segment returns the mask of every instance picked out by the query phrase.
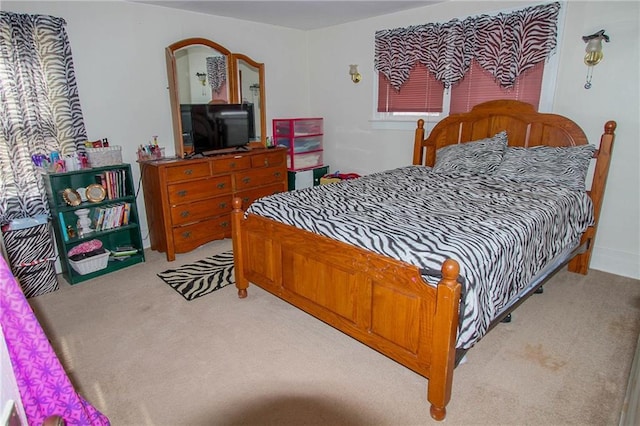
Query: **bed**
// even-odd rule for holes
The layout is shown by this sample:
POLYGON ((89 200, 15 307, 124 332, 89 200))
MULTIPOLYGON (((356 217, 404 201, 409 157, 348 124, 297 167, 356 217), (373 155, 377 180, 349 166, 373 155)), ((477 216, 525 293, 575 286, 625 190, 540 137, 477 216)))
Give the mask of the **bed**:
POLYGON ((516 101, 498 100, 478 105, 469 113, 452 115, 439 122, 425 139, 424 121, 419 119, 414 138, 413 165, 370 175, 351 181, 270 196, 256 201, 244 212, 240 200, 235 200, 232 220, 236 286, 240 298, 247 298, 249 281, 371 347, 428 379, 427 397, 432 418, 443 421, 451 395, 453 371, 461 356, 560 269, 566 266, 573 272, 587 274, 603 198, 616 122, 607 122, 598 148, 590 144, 579 125, 561 115, 537 113, 530 105, 516 101), (585 191, 585 168, 580 188, 565 187, 564 174, 573 174, 575 156, 587 157, 589 189, 585 191), (537 169, 528 162, 532 154, 564 168, 553 177, 523 179, 537 169))

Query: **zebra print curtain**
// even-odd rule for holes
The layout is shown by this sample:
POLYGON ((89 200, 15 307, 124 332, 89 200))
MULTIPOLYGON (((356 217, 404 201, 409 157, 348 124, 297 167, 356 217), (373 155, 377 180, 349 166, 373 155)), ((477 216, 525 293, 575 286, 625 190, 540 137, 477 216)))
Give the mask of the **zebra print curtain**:
POLYGON ((499 14, 495 16, 483 15, 467 18, 462 21, 455 19, 445 23, 433 23, 411 27, 377 31, 375 35, 375 68, 386 77, 392 86, 397 90, 406 82, 412 69, 416 63, 421 63, 447 88, 461 80, 470 67, 472 59, 476 59, 482 68, 491 73, 502 87, 511 87, 519 75, 536 64, 546 59, 556 47, 557 29, 557 19, 560 9, 560 4, 556 3, 530 7, 507 14, 499 14))
POLYGON ((227 71, 226 60, 226 56, 217 56, 213 57, 206 57, 207 76, 211 88, 216 94, 220 94, 221 89, 226 82, 227 71))
POLYGON ((63 155, 68 155, 84 148, 84 143, 87 139, 79 99, 70 46, 63 19, 50 16, 19 14, 1 11, 0 17, 0 225, 13 219, 49 213, 42 177, 32 163, 31 156, 35 154, 47 155, 54 150, 63 155))

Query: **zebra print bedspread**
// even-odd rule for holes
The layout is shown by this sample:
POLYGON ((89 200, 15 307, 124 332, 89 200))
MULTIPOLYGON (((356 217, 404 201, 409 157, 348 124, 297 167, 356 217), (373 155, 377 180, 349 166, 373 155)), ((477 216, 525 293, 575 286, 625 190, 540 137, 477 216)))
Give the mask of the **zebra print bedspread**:
MULTIPOLYGON (((536 273, 567 247, 577 247, 581 235, 593 221, 592 204, 586 193, 557 186, 524 184, 487 176, 454 177, 432 173, 429 167, 409 166, 338 183, 277 194, 255 201, 247 211, 391 257, 420 267, 439 270, 444 260, 451 257, 460 263, 460 272, 464 279, 462 312, 457 344, 458 348, 471 348, 486 332, 491 322, 508 302, 528 285, 536 273)), ((438 281, 426 278, 431 285, 438 281)))

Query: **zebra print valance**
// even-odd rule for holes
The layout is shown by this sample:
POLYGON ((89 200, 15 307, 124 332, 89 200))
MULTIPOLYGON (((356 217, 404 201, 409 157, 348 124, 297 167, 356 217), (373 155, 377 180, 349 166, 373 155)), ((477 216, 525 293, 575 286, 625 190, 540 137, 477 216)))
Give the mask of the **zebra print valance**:
POLYGON ((226 82, 227 75, 226 56, 217 56, 213 57, 206 57, 207 77, 211 88, 214 92, 218 94, 226 82))
POLYGON ((511 87, 521 73, 547 58, 556 47, 557 29, 557 20, 561 4, 555 3, 530 7, 506 14, 474 16, 461 20, 455 19, 445 23, 431 23, 423 25, 377 31, 375 35, 375 68, 386 77, 392 86, 397 90, 406 82, 412 69, 416 63, 422 64, 447 88, 461 80, 470 67, 472 59, 476 60, 482 68, 491 73, 502 87, 511 87))

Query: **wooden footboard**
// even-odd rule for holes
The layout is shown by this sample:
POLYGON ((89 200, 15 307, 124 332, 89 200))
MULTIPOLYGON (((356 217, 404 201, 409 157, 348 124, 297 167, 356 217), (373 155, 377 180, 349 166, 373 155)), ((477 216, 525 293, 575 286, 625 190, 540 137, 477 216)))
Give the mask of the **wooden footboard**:
POLYGON ((451 392, 461 286, 457 281, 459 270, 457 262, 449 259, 442 267, 443 278, 437 288, 424 283, 417 267, 302 230, 254 215, 245 218, 240 199, 235 199, 232 217, 236 284, 240 298, 246 297, 249 282, 259 286, 429 379, 428 384, 428 400, 431 404, 431 416, 438 421, 444 419, 451 392))

